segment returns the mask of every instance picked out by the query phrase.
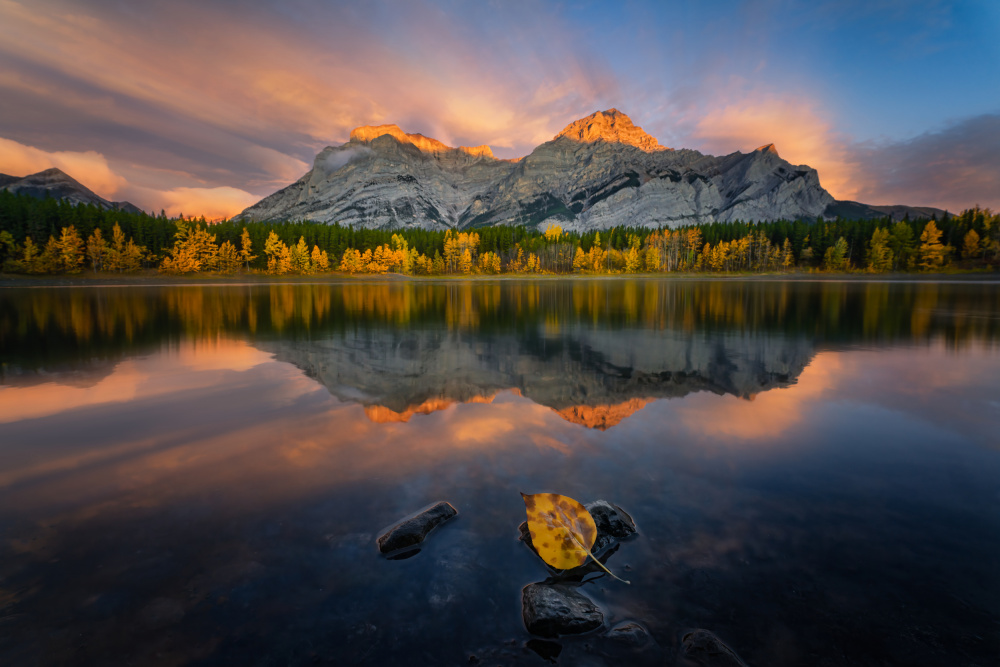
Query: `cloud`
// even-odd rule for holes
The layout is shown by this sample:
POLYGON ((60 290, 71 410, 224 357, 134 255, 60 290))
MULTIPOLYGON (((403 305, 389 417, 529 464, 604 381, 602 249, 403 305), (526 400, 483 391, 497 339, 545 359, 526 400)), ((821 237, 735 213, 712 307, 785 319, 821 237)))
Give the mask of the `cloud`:
MULTIPOLYGON (((133 3, 127 12, 110 0, 0 0, 0 135, 44 151, 103 154, 114 172, 136 185, 157 190, 230 187, 262 197, 300 178, 321 148, 346 141, 352 127, 391 122, 454 146, 489 144, 499 158, 522 156, 570 122, 599 109, 619 107, 667 145, 724 153, 774 142, 784 158, 818 168, 822 182, 836 197, 880 200, 908 191, 895 176, 878 192, 879 174, 858 175, 859 155, 889 154, 885 145, 858 147, 856 138, 845 136, 830 97, 842 98, 845 86, 815 72, 819 50, 841 33, 828 34, 829 26, 853 25, 858 12, 827 3, 824 8, 790 12, 780 3, 752 3, 723 14, 695 11, 683 21, 667 9, 642 6, 574 11, 561 4, 529 3, 371 2, 363 4, 267 0, 252 3, 212 0, 133 3), (788 39, 799 42, 802 59, 788 57, 788 39)), ((880 23, 893 26, 903 13, 879 9, 880 23)), ((968 171, 948 183, 967 184, 973 175, 968 171)), ((904 37, 925 29, 905 24, 904 37)))
MULTIPOLYGON (((522 155, 576 117, 610 105, 617 85, 613 73, 574 39, 562 15, 540 6, 464 6, 455 12, 425 2, 352 8, 319 6, 288 11, 274 3, 262 3, 236 11, 225 2, 150 3, 125 14, 106 2, 39 0, 37 5, 0 0, 0 71, 0 93, 7 89, 51 112, 45 148, 52 150, 80 138, 76 135, 61 137, 59 116, 76 125, 81 117, 95 117, 92 141, 119 142, 127 134, 157 136, 176 156, 198 156, 203 165, 182 167, 212 185, 233 185, 265 195, 299 177, 306 169, 298 169, 324 145, 346 141, 350 128, 393 121, 408 131, 425 133, 452 145, 492 144, 502 156, 522 155), (426 35, 449 35, 446 50, 426 35), (276 162, 263 157, 260 149, 277 152, 276 162), (304 22, 293 18, 300 11, 310 18, 304 22), (481 44, 495 45, 487 57, 481 44)), ((109 150, 92 144, 112 159, 149 162, 143 145, 109 150)), ((30 118, 19 117, 14 139, 38 130, 30 118)))
POLYGON ((856 147, 856 157, 858 198, 868 203, 921 205, 938 207, 957 212, 977 204, 1000 211, 1000 114, 987 114, 961 120, 935 132, 929 132, 904 141, 862 144, 856 147))
POLYGON ((161 192, 153 192, 144 197, 145 201, 151 202, 153 211, 164 209, 168 215, 204 216, 210 220, 229 218, 258 201, 258 197, 240 189, 224 186, 212 188, 201 188, 183 187, 161 192))
POLYGON ((353 160, 370 154, 373 152, 370 148, 362 146, 355 148, 349 148, 344 150, 331 152, 323 159, 317 163, 317 167, 329 174, 338 170, 353 160))

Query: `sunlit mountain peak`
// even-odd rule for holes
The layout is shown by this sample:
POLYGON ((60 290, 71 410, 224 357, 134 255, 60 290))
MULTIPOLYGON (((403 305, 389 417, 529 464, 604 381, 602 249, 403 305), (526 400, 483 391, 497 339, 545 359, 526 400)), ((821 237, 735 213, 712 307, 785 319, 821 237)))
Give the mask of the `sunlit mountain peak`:
POLYGON ((472 147, 461 146, 456 148, 447 145, 437 140, 418 133, 406 133, 396 124, 386 124, 377 126, 361 126, 351 131, 350 136, 351 141, 355 142, 368 143, 382 136, 391 136, 401 143, 408 143, 413 145, 424 152, 435 153, 457 150, 473 156, 494 158, 491 148, 487 145, 472 147))
POLYGON ((555 138, 566 137, 578 142, 589 143, 600 141, 628 144, 647 152, 671 150, 658 143, 657 139, 648 134, 640 127, 634 124, 628 116, 613 108, 608 110, 595 112, 566 126, 555 138))
POLYGON ((780 157, 776 148, 773 143, 768 143, 770 144, 763 145, 757 148, 754 152, 761 152, 770 153, 776 156, 780 157))

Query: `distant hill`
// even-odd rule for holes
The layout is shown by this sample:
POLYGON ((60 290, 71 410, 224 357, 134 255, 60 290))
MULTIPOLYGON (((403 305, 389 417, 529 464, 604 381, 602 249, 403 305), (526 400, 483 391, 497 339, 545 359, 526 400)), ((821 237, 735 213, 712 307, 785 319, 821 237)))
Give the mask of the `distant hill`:
POLYGON ((820 185, 819 174, 808 165, 793 165, 781 158, 772 143, 745 154, 739 151, 719 158, 692 150, 666 148, 615 108, 578 119, 525 157, 514 160, 496 159, 488 146, 454 148, 424 135, 404 133, 396 124, 355 128, 346 144, 324 148, 315 158, 313 168, 296 182, 246 209, 236 218, 255 221, 308 220, 370 228, 464 229, 500 225, 546 226, 557 223, 565 230, 585 231, 620 226, 662 227, 697 223, 833 217, 868 218, 886 215, 927 217, 937 209, 878 207, 836 200, 820 185))
POLYGON ((901 220, 908 216, 911 219, 928 219, 932 217, 939 219, 947 212, 943 210, 931 207, 916 207, 901 205, 870 205, 848 200, 839 200, 828 206, 823 215, 828 219, 839 217, 846 219, 855 219, 862 220, 880 218, 888 216, 894 220, 901 220))
POLYGON ((134 213, 142 213, 141 209, 126 201, 116 202, 102 198, 58 168, 51 168, 37 173, 22 177, 0 174, 0 189, 18 194, 22 194, 41 199, 50 198, 67 201, 73 204, 90 204, 109 210, 114 209, 134 213))

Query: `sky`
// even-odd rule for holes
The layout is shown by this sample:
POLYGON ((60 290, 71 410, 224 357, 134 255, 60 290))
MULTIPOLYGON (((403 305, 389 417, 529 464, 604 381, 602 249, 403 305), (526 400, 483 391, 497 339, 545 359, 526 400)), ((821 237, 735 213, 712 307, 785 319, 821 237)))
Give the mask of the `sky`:
POLYGON ((0 173, 20 176, 57 166, 102 196, 174 215, 229 216, 301 177, 321 148, 346 142, 352 127, 392 123, 452 145, 490 145, 498 157, 522 157, 573 121, 599 110, 617 108, 665 145, 720 155, 774 143, 784 159, 818 169, 822 185, 839 199, 945 208, 954 212, 976 205, 1000 210, 1000 1, 860 0, 670 2, 369 1, 291 0, 0 0, 0 173))

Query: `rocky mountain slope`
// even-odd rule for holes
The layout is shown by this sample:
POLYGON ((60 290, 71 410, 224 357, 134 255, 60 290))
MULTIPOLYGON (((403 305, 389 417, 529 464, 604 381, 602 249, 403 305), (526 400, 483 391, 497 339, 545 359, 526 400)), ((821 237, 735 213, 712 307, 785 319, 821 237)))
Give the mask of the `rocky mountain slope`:
POLYGON ((238 218, 250 220, 311 220, 373 228, 417 227, 438 229, 517 224, 532 226, 558 224, 565 229, 588 230, 624 225, 655 227, 732 220, 814 219, 842 205, 862 218, 880 214, 875 208, 853 202, 837 202, 821 185, 817 171, 805 165, 793 165, 782 159, 772 144, 751 152, 715 157, 692 150, 666 148, 615 108, 580 119, 520 160, 497 160, 488 146, 452 148, 422 135, 405 133, 395 125, 357 127, 344 145, 327 147, 317 155, 312 169, 296 182, 243 211, 238 218))
POLYGON ((113 202, 99 196, 58 168, 51 168, 37 173, 22 177, 0 174, 0 189, 37 198, 53 198, 67 201, 73 204, 91 204, 107 209, 117 209, 129 212, 142 212, 139 208, 128 202, 113 202))

